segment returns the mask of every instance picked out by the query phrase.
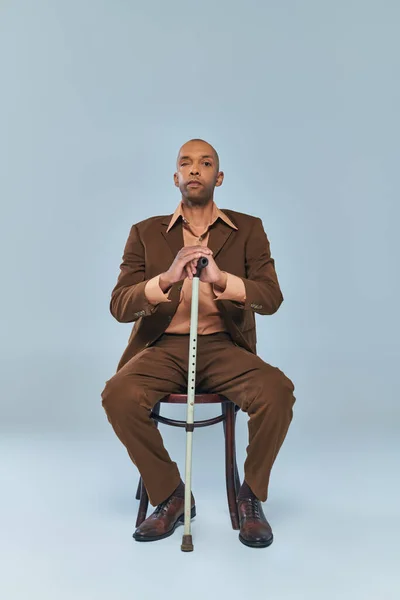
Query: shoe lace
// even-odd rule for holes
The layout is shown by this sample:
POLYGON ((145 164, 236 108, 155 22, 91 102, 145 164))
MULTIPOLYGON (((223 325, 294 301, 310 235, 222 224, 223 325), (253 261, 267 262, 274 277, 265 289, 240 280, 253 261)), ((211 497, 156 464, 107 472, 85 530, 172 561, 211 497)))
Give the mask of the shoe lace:
POLYGON ((158 505, 157 506, 154 512, 154 514, 158 515, 164 512, 165 513, 168 509, 173 499, 172 496, 162 502, 158 505))
POLYGON ((260 510, 260 506, 259 502, 257 498, 247 498, 245 504, 245 514, 246 518, 253 518, 260 519, 261 517, 260 510))

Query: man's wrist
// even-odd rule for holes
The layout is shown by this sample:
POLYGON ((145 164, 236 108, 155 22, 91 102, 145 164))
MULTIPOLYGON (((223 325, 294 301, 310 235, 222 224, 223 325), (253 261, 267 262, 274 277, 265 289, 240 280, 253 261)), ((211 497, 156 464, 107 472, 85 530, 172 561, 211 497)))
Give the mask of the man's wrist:
POLYGON ((215 287, 222 291, 224 291, 226 287, 227 283, 227 277, 228 279, 227 273, 222 271, 220 279, 216 282, 214 284, 215 287))
POLYGON ((166 274, 167 273, 162 273, 159 278, 159 285, 162 291, 165 293, 172 287, 173 283, 174 282, 171 282, 166 274))

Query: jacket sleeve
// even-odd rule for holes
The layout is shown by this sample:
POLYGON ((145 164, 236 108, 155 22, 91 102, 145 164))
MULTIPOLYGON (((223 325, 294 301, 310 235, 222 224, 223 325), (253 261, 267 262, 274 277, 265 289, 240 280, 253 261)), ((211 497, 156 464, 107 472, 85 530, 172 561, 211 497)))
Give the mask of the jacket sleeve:
POLYGON ((133 225, 125 246, 119 276, 111 295, 110 308, 111 313, 117 321, 124 323, 134 322, 139 318, 143 316, 148 316, 152 314, 157 310, 157 306, 150 304, 145 295, 145 286, 149 280, 145 280, 145 254, 143 244, 138 233, 136 225, 133 225))
POLYGON ((254 224, 247 242, 245 256, 246 278, 242 278, 245 287, 246 297, 244 303, 232 302, 236 309, 251 310, 261 315, 270 315, 275 313, 283 302, 283 297, 278 280, 274 260, 271 256, 269 241, 263 227, 261 218, 255 218, 254 224))

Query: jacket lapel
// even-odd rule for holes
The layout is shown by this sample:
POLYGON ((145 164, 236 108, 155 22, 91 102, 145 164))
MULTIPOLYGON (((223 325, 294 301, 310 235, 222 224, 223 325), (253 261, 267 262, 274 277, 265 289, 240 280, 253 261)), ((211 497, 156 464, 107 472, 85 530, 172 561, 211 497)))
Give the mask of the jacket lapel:
POLYGON ((161 232, 169 247, 172 253, 173 258, 175 258, 180 249, 184 246, 183 234, 181 220, 179 219, 168 233, 166 231, 170 222, 172 214, 162 221, 162 228, 161 232))
POLYGON ((227 241, 234 232, 234 231, 229 225, 222 221, 219 218, 211 228, 208 242, 208 246, 213 252, 213 256, 215 260, 216 257, 227 241))

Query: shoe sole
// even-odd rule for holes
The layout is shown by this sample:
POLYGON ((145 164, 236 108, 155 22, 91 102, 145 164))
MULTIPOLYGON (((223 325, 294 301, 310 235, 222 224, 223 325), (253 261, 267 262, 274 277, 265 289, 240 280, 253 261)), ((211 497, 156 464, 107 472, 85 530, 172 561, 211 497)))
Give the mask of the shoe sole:
MULTIPOLYGON (((148 542, 160 540, 171 536, 174 532, 177 526, 184 522, 184 514, 182 514, 177 520, 174 525, 172 529, 166 533, 156 536, 136 536, 134 532, 133 537, 137 542, 148 542)), ((191 520, 196 516, 196 507, 191 508, 191 520)))
POLYGON ((258 548, 263 548, 267 547, 271 545, 273 541, 273 536, 267 540, 262 542, 250 542, 246 540, 239 533, 239 540, 245 545, 249 547, 258 548))

